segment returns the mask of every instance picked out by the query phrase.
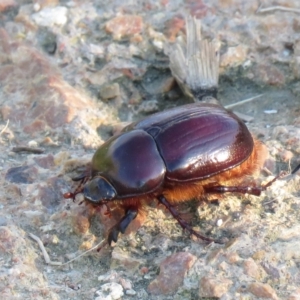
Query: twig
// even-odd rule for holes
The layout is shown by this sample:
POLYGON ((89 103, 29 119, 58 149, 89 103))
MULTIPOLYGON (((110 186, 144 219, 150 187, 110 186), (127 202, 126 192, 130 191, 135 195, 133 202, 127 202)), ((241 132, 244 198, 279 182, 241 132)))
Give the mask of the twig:
POLYGON ((272 7, 264 8, 260 8, 260 6, 256 12, 259 13, 261 13, 270 12, 278 10, 287 12, 291 12, 300 13, 300 9, 286 7, 284 6, 270 6, 272 7))
POLYGON ((96 245, 93 247, 89 249, 72 259, 64 263, 56 261, 51 261, 51 260, 44 246, 42 240, 41 242, 40 238, 30 233, 29 232, 29 236, 37 242, 41 250, 44 257, 44 259, 46 263, 47 264, 55 266, 63 266, 68 264, 76 260, 87 253, 90 252, 95 249, 100 247, 101 244, 105 245, 106 242, 105 239, 104 239, 96 245))
POLYGON ((2 135, 2 134, 7 128, 9 123, 9 119, 8 119, 4 128, 1 130, 0 135, 2 135))
POLYGON ((40 154, 44 153, 44 150, 39 148, 29 147, 24 146, 20 146, 18 147, 14 147, 13 146, 12 151, 16 153, 23 152, 27 152, 35 154, 40 154))
POLYGON ((253 121, 254 117, 247 115, 241 113, 236 111, 234 111, 232 112, 242 120, 245 122, 249 122, 253 121))
POLYGON ((261 94, 247 99, 242 100, 238 102, 234 103, 224 106, 227 109, 237 106, 250 102, 264 95, 265 94, 261 94))
POLYGON ((98 244, 82 253, 74 258, 66 262, 61 264, 62 265, 66 265, 74 261, 75 260, 76 260, 87 253, 90 252, 95 249, 99 248, 101 244, 105 245, 106 244, 106 240, 104 238, 103 240, 98 243, 98 244))
POLYGON ((63 264, 60 262, 51 261, 51 260, 44 246, 42 240, 41 242, 40 238, 30 233, 29 232, 29 236, 37 242, 41 250, 44 257, 44 259, 46 263, 47 264, 53 265, 55 266, 59 266, 63 264))
POLYGON ((267 205, 276 201, 278 200, 276 199, 271 199, 271 200, 264 202, 262 202, 262 205, 267 205))

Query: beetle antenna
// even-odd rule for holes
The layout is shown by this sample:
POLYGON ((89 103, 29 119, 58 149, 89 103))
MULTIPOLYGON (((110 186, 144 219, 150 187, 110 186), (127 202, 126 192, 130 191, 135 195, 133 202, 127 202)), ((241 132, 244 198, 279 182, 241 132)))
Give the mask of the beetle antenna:
POLYGON ((186 40, 177 40, 176 44, 171 46, 169 51, 170 67, 173 75, 182 89, 188 96, 192 96, 195 101, 199 101, 206 97, 215 97, 216 99, 219 73, 219 44, 216 40, 210 41, 201 39, 201 25, 200 21, 191 16, 186 16, 186 40))

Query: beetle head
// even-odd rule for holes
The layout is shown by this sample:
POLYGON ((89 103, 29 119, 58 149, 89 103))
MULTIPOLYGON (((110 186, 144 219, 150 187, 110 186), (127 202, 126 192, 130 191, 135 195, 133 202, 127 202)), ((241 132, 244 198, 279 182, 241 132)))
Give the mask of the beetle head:
POLYGON ((100 177, 95 177, 84 185, 83 192, 85 199, 92 203, 97 204, 101 204, 101 202, 106 201, 113 200, 117 195, 116 191, 112 185, 104 178, 99 176, 100 177))

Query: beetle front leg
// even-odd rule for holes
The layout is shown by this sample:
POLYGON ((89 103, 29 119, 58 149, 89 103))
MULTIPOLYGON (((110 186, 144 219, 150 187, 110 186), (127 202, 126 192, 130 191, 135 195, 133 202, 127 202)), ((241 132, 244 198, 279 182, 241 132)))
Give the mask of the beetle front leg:
POLYGON ((132 221, 135 219, 138 213, 138 209, 136 209, 132 208, 127 210, 125 216, 114 226, 111 229, 108 236, 108 242, 110 246, 112 241, 117 242, 119 233, 121 232, 123 234, 131 222, 132 221))
POLYGON ((63 197, 66 199, 72 199, 74 203, 75 201, 76 195, 82 193, 83 189, 83 185, 81 182, 76 188, 74 192, 68 192, 63 194, 63 197))
POLYGON ((91 177, 84 174, 81 174, 81 175, 71 179, 74 181, 79 181, 79 183, 74 192, 68 192, 63 194, 63 197, 66 199, 70 199, 70 197, 73 201, 74 203, 77 194, 79 194, 83 192, 84 185, 90 178, 91 177))
POLYGON ((191 234, 197 237, 198 238, 208 242, 213 242, 221 244, 223 242, 215 240, 202 235, 198 232, 193 229, 189 224, 184 221, 178 212, 168 201, 163 195, 161 195, 157 197, 158 201, 166 207, 174 218, 175 218, 181 227, 186 230, 191 234))

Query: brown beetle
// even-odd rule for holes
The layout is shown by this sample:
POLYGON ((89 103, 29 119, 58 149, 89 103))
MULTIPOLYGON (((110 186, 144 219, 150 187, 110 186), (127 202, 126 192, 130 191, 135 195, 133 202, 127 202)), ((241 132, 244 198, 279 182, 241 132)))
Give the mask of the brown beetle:
MULTIPOLYGON (((76 194, 83 192, 85 200, 96 205, 105 205, 109 208, 111 203, 121 206, 125 212, 125 216, 109 231, 108 242, 117 241, 119 232, 123 233, 131 222, 137 215, 140 209, 155 198, 166 207, 182 227, 199 238, 208 241, 213 241, 197 232, 183 220, 172 205, 193 199, 200 199, 208 195, 230 192, 258 195, 275 181, 278 177, 263 186, 257 186, 249 180, 263 165, 267 152, 263 144, 257 140, 253 138, 246 126, 236 115, 219 105, 198 102, 194 104, 186 105, 155 114, 128 126, 118 135, 111 138, 98 148, 93 157, 89 174, 83 175, 73 180, 82 180, 80 184, 74 193, 65 193, 65 198, 75 198, 76 194)), ((190 17, 187 21, 187 46, 177 44, 170 54, 171 68, 174 75, 179 82, 185 85, 196 100, 201 100, 205 97, 215 95, 218 81, 218 52, 214 44, 206 41, 201 41, 199 23, 190 17)))

